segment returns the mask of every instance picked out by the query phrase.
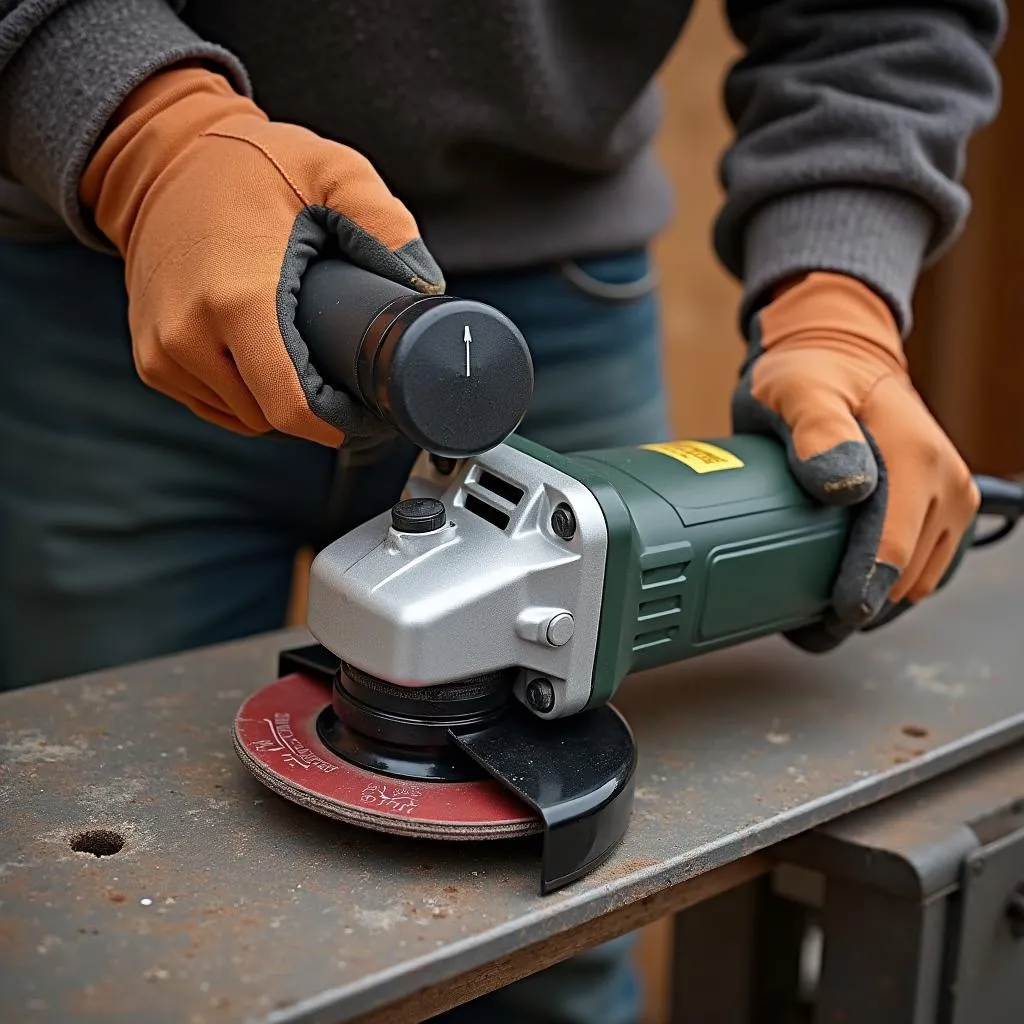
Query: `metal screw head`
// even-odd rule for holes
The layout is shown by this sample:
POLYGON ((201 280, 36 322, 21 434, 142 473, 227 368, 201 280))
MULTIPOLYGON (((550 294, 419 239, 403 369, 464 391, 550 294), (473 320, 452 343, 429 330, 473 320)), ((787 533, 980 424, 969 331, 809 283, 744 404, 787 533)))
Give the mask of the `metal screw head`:
POLYGON ((573 637, 575 626, 574 617, 569 612, 561 612, 556 614, 548 621, 545 633, 546 640, 551 645, 557 647, 563 646, 573 637))
POLYGON ((1024 939, 1024 884, 1022 884, 1010 895, 1005 911, 1005 915, 1010 927, 1011 934, 1016 940, 1024 939))
POLYGON ((551 528, 556 535, 566 541, 571 540, 575 534, 577 527, 576 517, 568 504, 560 503, 554 510, 551 517, 551 528))
POLYGON ((544 713, 551 711, 555 703, 555 695, 553 686, 549 680, 541 676, 530 681, 526 689, 526 696, 529 706, 537 712, 544 713))

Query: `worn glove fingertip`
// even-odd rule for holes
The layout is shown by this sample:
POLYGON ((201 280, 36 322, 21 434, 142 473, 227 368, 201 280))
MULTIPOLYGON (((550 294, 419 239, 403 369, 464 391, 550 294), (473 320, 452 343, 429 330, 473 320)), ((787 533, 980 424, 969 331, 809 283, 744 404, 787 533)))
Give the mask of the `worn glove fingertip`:
POLYGON ((395 251, 395 256, 404 264, 408 271, 408 280, 411 287, 425 294, 443 294, 446 284, 442 270, 421 239, 415 238, 395 251))
POLYGON ((873 494, 878 485, 879 475, 878 464, 868 444, 858 441, 851 440, 839 443, 830 449, 805 459, 799 459, 792 451, 790 460, 794 472, 803 487, 824 504, 843 507, 861 503, 873 494))
POLYGON ((872 562, 866 572, 842 572, 836 583, 833 594, 833 606, 840 620, 856 629, 860 629, 876 617, 886 604, 893 587, 899 579, 901 571, 897 566, 882 562, 872 562))

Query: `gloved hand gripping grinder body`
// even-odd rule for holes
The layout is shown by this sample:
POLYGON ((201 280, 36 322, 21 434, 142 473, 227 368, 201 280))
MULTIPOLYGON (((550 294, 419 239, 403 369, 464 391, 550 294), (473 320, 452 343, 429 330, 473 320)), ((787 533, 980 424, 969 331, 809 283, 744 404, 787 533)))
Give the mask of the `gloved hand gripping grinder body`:
POLYGON ((951 566, 982 500, 970 470, 912 385, 897 323, 888 305, 863 283, 844 275, 816 272, 786 283, 752 322, 750 353, 731 405, 735 432, 771 433, 785 443, 790 469, 807 493, 825 505, 851 508, 851 528, 832 592, 832 606, 821 622, 788 635, 806 650, 825 650, 904 603, 918 603, 933 593, 951 566))

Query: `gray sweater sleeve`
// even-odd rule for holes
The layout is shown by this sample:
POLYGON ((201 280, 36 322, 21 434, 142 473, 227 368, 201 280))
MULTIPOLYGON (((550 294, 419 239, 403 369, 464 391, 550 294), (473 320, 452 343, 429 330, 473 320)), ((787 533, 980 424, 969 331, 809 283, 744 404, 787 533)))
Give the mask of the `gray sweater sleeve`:
POLYGON ((155 71, 186 59, 197 59, 223 70, 238 90, 251 95, 246 70, 232 54, 201 39, 178 18, 168 0, 0 0, 0 172, 27 185, 55 210, 85 244, 110 252, 110 244, 87 219, 77 199, 78 181, 95 144, 113 113, 134 87, 155 71))
POLYGON ((888 300, 904 333, 911 327, 911 298, 921 268, 941 255, 958 235, 969 210, 969 198, 960 180, 971 133, 994 118, 999 104, 1000 83, 992 56, 1004 36, 1006 14, 1002 0, 940 0, 906 3, 861 0, 728 0, 727 11, 732 29, 745 51, 726 77, 724 102, 737 132, 720 166, 726 197, 715 226, 715 248, 726 267, 744 282, 740 327, 746 332, 750 316, 784 277, 810 270, 832 270, 860 278, 888 300))

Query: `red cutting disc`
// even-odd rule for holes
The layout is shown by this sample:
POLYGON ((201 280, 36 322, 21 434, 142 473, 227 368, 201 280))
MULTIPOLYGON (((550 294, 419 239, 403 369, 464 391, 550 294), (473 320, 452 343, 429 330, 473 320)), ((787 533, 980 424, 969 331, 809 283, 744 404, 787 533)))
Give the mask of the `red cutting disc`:
POLYGON ((324 745, 317 732, 316 719, 327 703, 325 685, 301 674, 290 674, 254 693, 240 708, 234 724, 234 746, 243 763, 266 786, 286 799, 322 814, 376 830, 429 838, 468 839, 507 838, 541 831, 541 821, 532 811, 495 781, 447 782, 407 781, 374 773, 344 760, 324 745))

